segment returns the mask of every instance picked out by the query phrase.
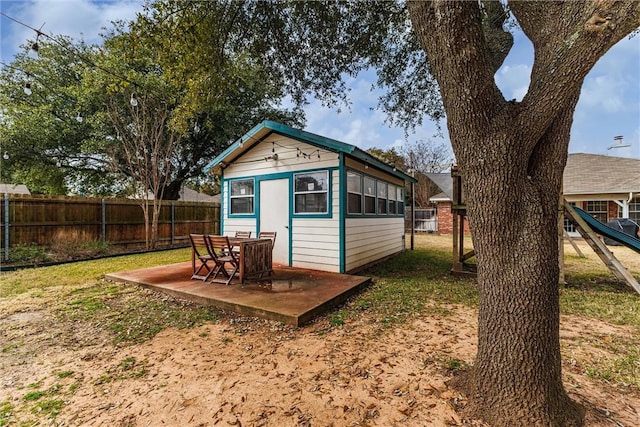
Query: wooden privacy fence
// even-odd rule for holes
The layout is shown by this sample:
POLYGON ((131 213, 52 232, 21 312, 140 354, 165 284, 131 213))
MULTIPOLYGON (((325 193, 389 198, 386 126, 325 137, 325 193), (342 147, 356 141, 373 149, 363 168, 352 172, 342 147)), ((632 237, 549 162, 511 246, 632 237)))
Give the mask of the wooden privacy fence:
MULTIPOLYGON (((145 244, 145 229, 144 216, 138 200, 121 199, 31 195, 15 195, 3 194, 0 212, 0 244, 2 251, 0 258, 8 259, 11 246, 34 243, 47 247, 56 239, 63 239, 67 236, 81 236, 82 240, 90 241, 94 240, 113 245, 138 247, 145 244)), ((220 234, 220 206, 216 203, 162 201, 158 225, 158 243, 160 247, 173 246, 185 246, 189 244, 188 235, 192 233, 205 234, 220 234)))

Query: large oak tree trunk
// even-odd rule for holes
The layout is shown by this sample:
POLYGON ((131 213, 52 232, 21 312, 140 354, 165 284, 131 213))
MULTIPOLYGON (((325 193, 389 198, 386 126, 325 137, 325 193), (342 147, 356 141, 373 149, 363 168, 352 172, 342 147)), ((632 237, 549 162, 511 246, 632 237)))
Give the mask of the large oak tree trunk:
POLYGON ((412 25, 428 57, 432 71, 439 84, 447 116, 447 124, 462 179, 468 216, 478 260, 479 311, 478 352, 475 363, 467 378, 460 381, 469 397, 468 411, 496 426, 572 426, 582 424, 583 409, 569 399, 562 383, 559 331, 559 314, 557 220, 563 170, 566 163, 572 117, 584 78, 595 63, 610 47, 640 24, 640 7, 638 2, 589 1, 585 2, 509 2, 510 7, 536 50, 529 91, 521 102, 506 101, 494 81, 494 75, 507 53, 511 42, 503 30, 504 15, 498 3, 463 1, 434 0, 430 2, 415 1, 408 4, 412 25))
MULTIPOLYGON (((557 220, 562 174, 566 160, 572 108, 568 108, 553 123, 543 138, 536 143, 536 150, 529 155, 520 151, 510 139, 514 133, 508 122, 494 134, 490 134, 484 146, 492 146, 494 150, 459 150, 461 159, 468 167, 462 169, 468 214, 478 258, 479 320, 479 345, 476 361, 464 387, 470 398, 469 412, 496 425, 557 426, 581 425, 583 411, 568 398, 562 384, 559 332, 559 320, 557 220), (483 162, 471 160, 480 156, 483 162)), ((464 122, 450 125, 464 128, 464 122)))

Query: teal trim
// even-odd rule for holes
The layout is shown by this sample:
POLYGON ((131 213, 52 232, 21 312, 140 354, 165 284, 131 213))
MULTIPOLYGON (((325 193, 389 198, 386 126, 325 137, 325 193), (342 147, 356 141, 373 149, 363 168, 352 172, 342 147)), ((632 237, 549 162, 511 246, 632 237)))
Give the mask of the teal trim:
POLYGON ((288 220, 289 224, 288 228, 289 244, 289 256, 288 265, 293 267, 293 221, 294 199, 293 194, 294 188, 294 184, 293 175, 292 173, 289 182, 289 193, 290 197, 288 197, 289 203, 289 211, 288 220))
POLYGON ((244 135, 234 142, 226 149, 222 153, 216 157, 208 164, 203 168, 203 172, 207 173, 216 166, 223 162, 227 157, 238 149, 243 148, 243 144, 251 140, 255 140, 254 136, 264 127, 264 122, 257 125, 244 135))
POLYGON ((383 162, 371 155, 355 146, 339 141, 301 130, 292 128, 283 124, 271 121, 263 121, 233 143, 224 151, 210 162, 203 170, 208 173, 212 169, 221 164, 229 157, 239 150, 246 151, 248 148, 243 145, 250 140, 256 143, 261 140, 255 136, 265 130, 270 131, 308 143, 317 147, 344 154, 350 156, 387 173, 408 182, 418 182, 415 178, 383 162))
POLYGON ((222 173, 221 178, 221 196, 220 201, 221 199, 220 214, 220 234, 223 235, 224 233, 224 200, 223 196, 225 196, 225 185, 224 176, 222 173))
POLYGON ((347 182, 346 178, 347 172, 345 167, 344 154, 339 152, 339 206, 339 273, 345 273, 346 269, 346 216, 348 199, 347 182))
MULTIPOLYGON (((404 188, 397 185, 382 181, 375 177, 364 173, 360 171, 351 169, 345 167, 344 177, 342 180, 343 183, 339 189, 344 192, 344 199, 342 199, 344 214, 343 214, 345 218, 384 218, 388 217, 392 218, 397 217, 404 217, 404 208, 405 204, 404 195, 404 188), (346 176, 348 171, 361 176, 361 186, 362 192, 361 205, 362 213, 348 213, 348 194, 346 176), (376 187, 374 195, 375 207, 376 213, 365 213, 365 187, 364 182, 365 178, 373 179, 376 187), (389 213, 389 207, 390 199, 389 186, 393 186, 394 190, 399 187, 402 192, 402 212, 389 213), (387 214, 382 214, 378 213, 378 200, 377 183, 381 182, 385 184, 387 188, 387 214)), ((396 209, 398 209, 398 202, 396 199, 396 209)), ((395 196, 397 198, 397 192, 395 196)))

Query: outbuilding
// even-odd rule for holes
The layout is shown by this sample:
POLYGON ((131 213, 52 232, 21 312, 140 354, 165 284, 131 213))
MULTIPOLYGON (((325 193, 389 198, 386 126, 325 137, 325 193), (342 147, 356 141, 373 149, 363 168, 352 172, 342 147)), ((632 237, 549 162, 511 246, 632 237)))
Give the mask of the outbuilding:
POLYGON ((408 183, 415 183, 415 179, 394 167, 381 161, 355 146, 271 121, 264 121, 237 140, 206 167, 206 171, 221 176, 221 229, 223 234, 232 236, 238 231, 250 231, 254 237, 261 231, 275 231, 277 235, 272 260, 281 265, 342 273, 355 271, 405 250, 404 214, 405 210, 405 191, 408 183))

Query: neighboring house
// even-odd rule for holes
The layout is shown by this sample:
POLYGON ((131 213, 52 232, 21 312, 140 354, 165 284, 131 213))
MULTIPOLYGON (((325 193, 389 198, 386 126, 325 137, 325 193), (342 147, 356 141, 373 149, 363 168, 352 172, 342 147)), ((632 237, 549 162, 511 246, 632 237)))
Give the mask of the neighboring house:
POLYGON ((221 176, 222 191, 221 228, 224 235, 233 235, 237 231, 251 231, 254 237, 261 231, 277 231, 273 256, 274 262, 289 266, 336 272, 350 272, 386 258, 404 250, 404 232, 405 182, 415 183, 415 179, 370 155, 355 146, 269 121, 264 121, 244 135, 208 165, 205 169, 221 176))
POLYGON ((184 186, 180 189, 178 201, 194 202, 220 203, 220 195, 215 195, 213 196, 198 192, 190 188, 184 186))
MULTIPOLYGON (((629 218, 640 224, 640 159, 634 159, 582 153, 569 154, 563 177, 563 187, 564 197, 567 201, 575 204, 604 223, 616 218, 629 218)), ((451 207, 453 180, 450 174, 426 174, 443 192, 434 196, 429 200, 437 204, 438 228, 438 234, 452 234, 452 218, 451 207)), ((565 220, 565 227, 571 234, 574 232, 572 224, 565 220)), ((468 235, 468 227, 464 230, 468 235)))
POLYGON ((0 194, 16 194, 29 195, 31 194, 29 190, 26 186, 27 185, 19 184, 16 185, 12 184, 6 184, 0 183, 0 194))
MULTIPOLYGON (((221 198, 219 194, 213 196, 203 193, 198 192, 192 189, 185 186, 182 186, 179 193, 178 201, 190 202, 213 203, 220 203, 221 198)), ((155 198, 153 193, 149 191, 147 195, 149 201, 155 198)), ((134 198, 132 195, 127 198, 134 198)))
MULTIPOLYGON (((628 218, 640 224, 640 159, 625 158, 581 153, 569 155, 563 178, 563 187, 564 197, 567 201, 576 205, 604 223, 616 218, 628 218)), ((573 226, 565 220, 565 227, 570 233, 574 232, 573 226)))
MULTIPOLYGON (((450 171, 446 173, 429 173, 425 174, 433 183, 437 185, 441 192, 433 196, 429 199, 431 202, 436 204, 437 226, 437 234, 453 234, 453 214, 452 209, 453 179, 450 171)), ((465 234, 470 234, 468 222, 465 218, 464 228, 465 226, 465 234)))

